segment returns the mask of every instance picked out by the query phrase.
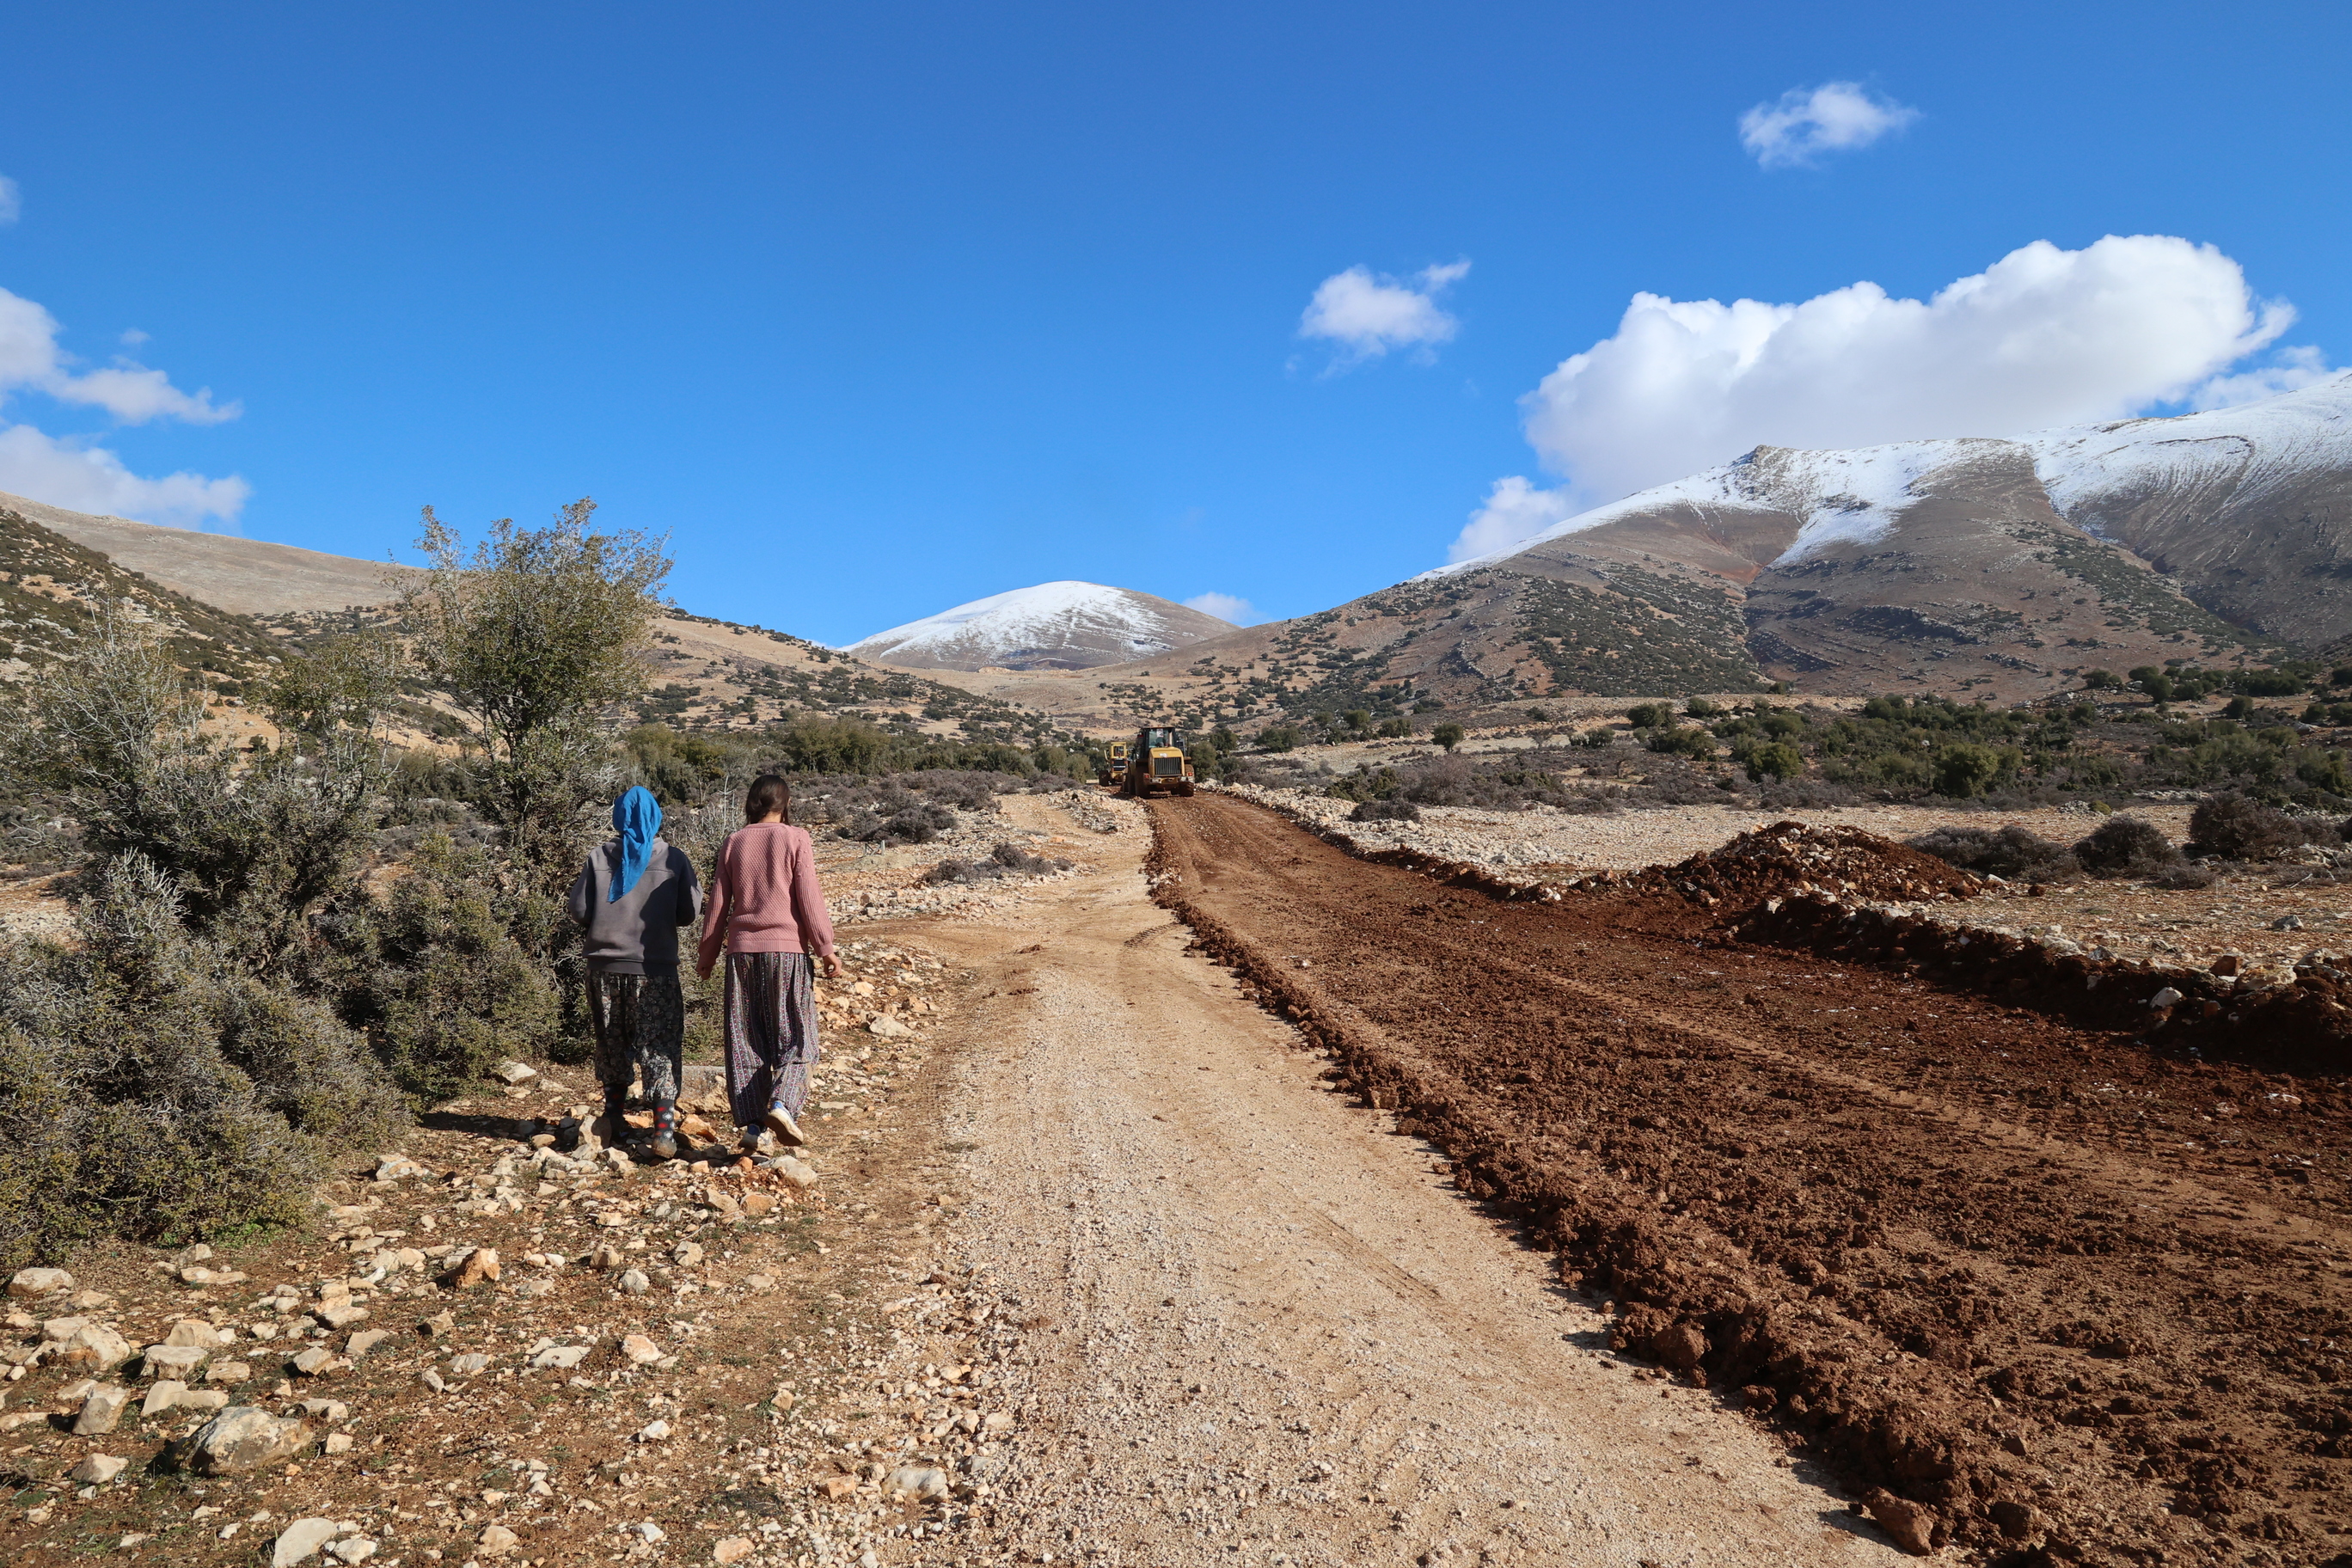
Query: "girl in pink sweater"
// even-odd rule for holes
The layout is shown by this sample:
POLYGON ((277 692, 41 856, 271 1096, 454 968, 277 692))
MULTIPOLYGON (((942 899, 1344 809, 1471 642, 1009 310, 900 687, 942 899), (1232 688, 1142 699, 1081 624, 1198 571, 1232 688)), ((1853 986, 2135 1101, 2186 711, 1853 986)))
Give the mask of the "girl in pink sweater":
POLYGON ((829 978, 841 975, 830 916, 815 870, 811 835, 789 824, 790 791, 783 777, 765 773, 753 781, 745 798, 745 826, 729 837, 719 852, 698 954, 698 973, 707 979, 723 949, 727 963, 724 1026, 731 1109, 747 1150, 756 1146, 763 1126, 789 1147, 806 1142, 795 1119, 806 1103, 811 1068, 819 1058, 813 963, 822 963, 829 978))

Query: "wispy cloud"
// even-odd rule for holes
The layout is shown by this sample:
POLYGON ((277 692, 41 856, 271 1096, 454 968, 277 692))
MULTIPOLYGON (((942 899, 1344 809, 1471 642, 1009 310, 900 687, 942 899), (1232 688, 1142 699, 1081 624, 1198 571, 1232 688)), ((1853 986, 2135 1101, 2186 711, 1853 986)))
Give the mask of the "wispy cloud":
POLYGON ((1319 284, 1302 316, 1299 337, 1333 342, 1343 353, 1335 369, 1377 358, 1401 347, 1424 351, 1454 337, 1459 321, 1436 304, 1437 296, 1470 271, 1469 260, 1428 268, 1404 279, 1377 276, 1360 265, 1329 277, 1319 284))
POLYGON ((34 390, 62 402, 103 408, 124 423, 140 424, 163 416, 202 425, 236 419, 242 412, 240 404, 213 405, 209 387, 190 395, 172 385, 166 374, 121 357, 110 367, 76 374, 58 342, 59 324, 41 305, 0 288, 0 396, 17 390, 34 390))
POLYGON ((2149 412, 2162 405, 2218 406, 2310 384, 2330 374, 2316 348, 2273 349, 2295 319, 2292 305, 2256 297, 2238 263, 2214 247, 2165 236, 2108 237, 2076 251, 2038 240, 1923 300, 1895 298, 1864 281, 1794 304, 1634 296, 1613 335, 1567 359, 1522 401, 1528 439, 1547 467, 1568 482, 1548 490, 1515 476, 1499 481, 1454 547, 1458 561, 1502 548, 1584 509, 1727 460, 1759 444, 1820 449, 1947 437, 1996 437, 2149 412))
MULTIPOLYGON (((251 491, 241 477, 215 479, 184 471, 152 480, 133 473, 116 452, 84 436, 52 436, 33 425, 0 420, 0 489, 73 510, 114 513, 147 521, 193 526, 209 519, 233 523, 251 491)), ((208 388, 192 394, 173 385, 165 373, 122 357, 105 368, 79 371, 59 344, 60 324, 37 303, 0 288, 0 400, 28 392, 68 405, 102 409, 121 423, 136 425, 162 418, 211 425, 239 416, 239 404, 215 405, 208 388)))
POLYGON ((1252 605, 1246 598, 1213 591, 1200 594, 1182 601, 1185 606, 1238 626, 1255 625, 1257 618, 1252 605))
POLYGON ((1738 129, 1743 145, 1766 169, 1809 165, 1827 153, 1860 150, 1906 126, 1920 117, 1918 110, 1872 92, 1856 82, 1831 81, 1813 88, 1790 89, 1776 102, 1759 103, 1741 116, 1738 129))
POLYGON ((16 182, 5 175, 0 175, 0 226, 15 223, 21 216, 22 208, 20 189, 16 182))

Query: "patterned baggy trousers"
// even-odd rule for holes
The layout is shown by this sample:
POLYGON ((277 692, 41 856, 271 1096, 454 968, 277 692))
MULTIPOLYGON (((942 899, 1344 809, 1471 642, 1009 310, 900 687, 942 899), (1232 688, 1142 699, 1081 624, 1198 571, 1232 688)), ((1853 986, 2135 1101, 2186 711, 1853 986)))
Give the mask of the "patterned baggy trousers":
POLYGON ((812 962, 809 954, 794 952, 728 953, 724 1023, 730 1108, 737 1128, 757 1128, 771 1103, 780 1102, 797 1119, 807 1100, 811 1068, 820 1058, 812 962))
POLYGON ((590 972, 587 989, 594 1042, 594 1068, 600 1083, 609 1088, 628 1089, 642 1068, 646 1100, 668 1105, 677 1099, 682 1069, 684 1011, 680 984, 675 969, 638 974, 590 972))

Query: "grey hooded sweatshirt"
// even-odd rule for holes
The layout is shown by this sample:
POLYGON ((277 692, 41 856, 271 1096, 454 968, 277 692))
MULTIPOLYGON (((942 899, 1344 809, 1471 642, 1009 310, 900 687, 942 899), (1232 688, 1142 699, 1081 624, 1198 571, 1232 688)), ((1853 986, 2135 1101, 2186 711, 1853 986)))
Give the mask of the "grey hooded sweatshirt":
POLYGON ((609 840, 594 850, 569 892, 566 910, 572 921, 585 928, 583 952, 591 971, 628 974, 674 971, 677 963, 677 931, 699 921, 703 895, 692 862, 686 853, 656 837, 651 843, 648 862, 637 883, 615 901, 607 899, 619 853, 619 839, 609 840))

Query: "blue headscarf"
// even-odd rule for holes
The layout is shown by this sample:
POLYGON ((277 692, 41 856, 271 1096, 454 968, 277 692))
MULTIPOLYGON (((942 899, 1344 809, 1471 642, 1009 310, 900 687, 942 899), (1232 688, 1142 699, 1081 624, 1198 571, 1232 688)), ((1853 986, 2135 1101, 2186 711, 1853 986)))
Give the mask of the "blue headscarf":
POLYGON ((612 821, 619 835, 619 856, 607 902, 618 900, 639 881, 649 862, 651 846, 661 824, 662 815, 655 795, 640 785, 625 791, 614 805, 612 821))

